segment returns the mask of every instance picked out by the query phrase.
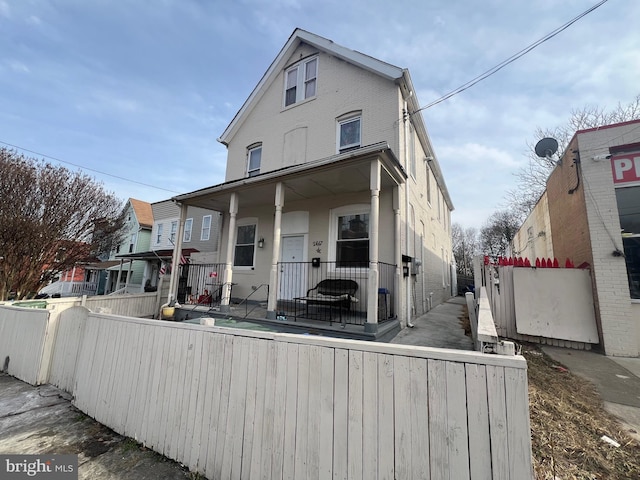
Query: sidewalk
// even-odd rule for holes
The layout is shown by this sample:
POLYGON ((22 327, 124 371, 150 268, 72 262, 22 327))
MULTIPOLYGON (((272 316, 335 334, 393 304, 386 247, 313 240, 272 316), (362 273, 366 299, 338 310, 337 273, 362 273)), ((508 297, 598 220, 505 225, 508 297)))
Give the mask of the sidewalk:
POLYGON ((196 478, 178 464, 150 450, 142 449, 133 441, 121 436, 87 416, 71 405, 69 395, 49 385, 35 387, 0 372, 0 454, 78 454, 78 478, 89 480, 150 480, 165 479, 172 480, 196 478))
POLYGON ((446 302, 435 307, 425 314, 412 320, 414 327, 401 330, 390 342, 391 343, 430 347, 474 351, 471 336, 466 336, 461 321, 466 303, 465 297, 452 297, 446 302))
POLYGON ((571 372, 593 383, 603 400, 605 409, 620 419, 623 426, 629 435, 640 441, 640 358, 608 357, 592 351, 578 350, 556 347, 546 346, 541 348, 549 357, 568 368, 571 372))

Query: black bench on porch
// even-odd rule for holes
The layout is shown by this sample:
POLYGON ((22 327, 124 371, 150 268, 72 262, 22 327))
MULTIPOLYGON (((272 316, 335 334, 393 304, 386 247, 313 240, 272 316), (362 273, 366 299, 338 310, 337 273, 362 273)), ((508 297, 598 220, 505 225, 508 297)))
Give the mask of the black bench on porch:
POLYGON ((296 304, 304 302, 306 305, 306 317, 309 318, 309 306, 314 305, 329 306, 329 324, 332 325, 332 319, 333 309, 337 307, 340 320, 344 327, 342 310, 346 310, 347 314, 351 311, 351 305, 359 300, 355 296, 358 289, 358 284, 354 280, 342 279, 326 279, 321 281, 314 287, 308 290, 306 296, 293 298, 296 304))

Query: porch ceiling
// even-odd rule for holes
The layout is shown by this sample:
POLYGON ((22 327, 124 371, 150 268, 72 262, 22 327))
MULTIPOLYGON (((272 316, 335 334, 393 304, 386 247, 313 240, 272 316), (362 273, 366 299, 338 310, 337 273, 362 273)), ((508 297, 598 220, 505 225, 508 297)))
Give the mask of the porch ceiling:
POLYGON ((391 152, 385 150, 385 156, 380 154, 342 158, 338 160, 319 164, 313 164, 308 168, 285 169, 259 176, 210 188, 176 197, 176 201, 208 209, 224 212, 228 211, 231 196, 234 192, 238 194, 240 207, 274 205, 276 183, 282 182, 284 189, 284 199, 285 205, 296 201, 366 191, 370 191, 370 180, 371 160, 377 157, 381 160, 381 189, 388 189, 403 183, 406 175, 391 152))

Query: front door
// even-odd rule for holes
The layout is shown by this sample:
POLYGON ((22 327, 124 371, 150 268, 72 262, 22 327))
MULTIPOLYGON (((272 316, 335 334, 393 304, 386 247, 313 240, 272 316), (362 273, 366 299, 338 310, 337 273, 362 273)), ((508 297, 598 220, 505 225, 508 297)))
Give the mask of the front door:
POLYGON ((281 242, 281 256, 279 290, 279 299, 290 300, 296 297, 304 296, 306 292, 307 274, 307 266, 304 262, 304 235, 294 235, 290 236, 283 236, 281 242))

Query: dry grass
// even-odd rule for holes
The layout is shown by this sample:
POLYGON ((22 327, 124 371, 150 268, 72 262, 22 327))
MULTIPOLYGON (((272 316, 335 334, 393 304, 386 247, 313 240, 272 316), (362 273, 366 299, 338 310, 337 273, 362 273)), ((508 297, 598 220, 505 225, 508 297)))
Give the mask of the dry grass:
POLYGON ((604 410, 602 401, 592 384, 575 375, 556 363, 534 346, 524 346, 523 353, 528 363, 529 394, 533 461, 536 479, 600 479, 604 480, 631 479, 640 479, 640 445, 626 434, 615 418, 604 410), (615 447, 601 440, 603 434, 620 443, 621 447, 615 447))

